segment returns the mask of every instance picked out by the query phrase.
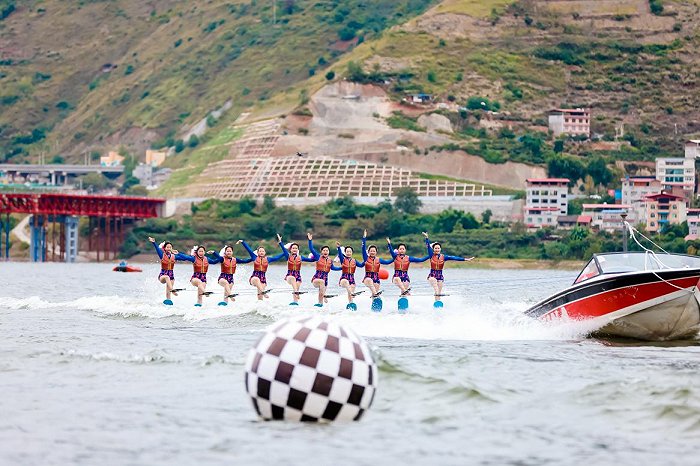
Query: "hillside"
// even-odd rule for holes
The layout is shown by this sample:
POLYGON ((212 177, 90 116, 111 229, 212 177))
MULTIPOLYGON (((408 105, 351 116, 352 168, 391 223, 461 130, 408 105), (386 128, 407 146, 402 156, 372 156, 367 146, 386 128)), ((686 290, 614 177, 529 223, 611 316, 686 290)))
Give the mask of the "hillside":
POLYGON ((0 21, 0 151, 5 159, 22 160, 42 152, 74 158, 88 150, 102 150, 121 145, 140 151, 154 143, 161 145, 184 133, 185 129, 231 99, 233 105, 228 114, 234 116, 243 109, 264 102, 277 93, 290 92, 289 99, 298 100, 298 92, 289 87, 325 70, 353 44, 373 37, 386 28, 423 12, 431 0, 328 1, 288 0, 273 2, 253 0, 222 1, 128 0, 32 0, 24 1, 0 0, 0 11, 8 11, 0 21))
MULTIPOLYGON (((478 0, 342 2, 278 1, 275 16, 268 2, 171 2, 84 1, 76 3, 46 0, 25 2, 0 22, 1 79, 0 150, 18 161, 44 150, 49 156, 75 157, 87 150, 100 150, 122 145, 134 150, 173 142, 213 110, 230 100, 233 106, 209 131, 203 148, 187 149, 167 162, 171 167, 184 169, 171 184, 171 188, 229 153, 227 145, 241 134, 229 126, 245 111, 246 123, 277 116, 288 137, 280 152, 299 147, 322 152, 340 145, 348 152, 384 150, 408 139, 413 149, 432 156, 473 154, 493 163, 516 162, 542 165, 553 152, 554 142, 540 135, 549 108, 563 106, 592 106, 594 132, 607 141, 623 135, 616 143, 599 145, 567 141, 563 152, 587 163, 591 155, 600 155, 609 163, 617 159, 646 160, 662 154, 679 154, 681 140, 700 131, 700 119, 696 99, 700 6, 696 0, 478 0), (324 84, 342 78, 373 86, 392 104, 377 113, 370 127, 330 127, 323 122, 331 115, 322 105, 324 84), (416 121, 421 111, 395 107, 407 93, 431 93, 448 107, 438 112, 450 119, 455 133, 426 132, 416 121), (469 105, 484 102, 497 112, 495 118, 469 105), (403 130, 403 135, 392 134, 386 146, 375 144, 391 129, 403 130), (465 105, 471 110, 463 113, 455 109, 465 105)), ((403 160, 420 168, 421 160, 403 160)))

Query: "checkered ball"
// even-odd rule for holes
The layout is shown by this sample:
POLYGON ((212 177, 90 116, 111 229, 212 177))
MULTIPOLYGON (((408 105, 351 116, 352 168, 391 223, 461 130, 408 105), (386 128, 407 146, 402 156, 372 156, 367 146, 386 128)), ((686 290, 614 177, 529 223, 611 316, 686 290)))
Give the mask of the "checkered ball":
POLYGON ((377 384, 377 368, 369 349, 364 340, 352 331, 320 316, 286 319, 271 326, 248 354, 245 369, 245 385, 257 414, 266 420, 280 420, 320 422, 359 420, 373 402, 377 384))

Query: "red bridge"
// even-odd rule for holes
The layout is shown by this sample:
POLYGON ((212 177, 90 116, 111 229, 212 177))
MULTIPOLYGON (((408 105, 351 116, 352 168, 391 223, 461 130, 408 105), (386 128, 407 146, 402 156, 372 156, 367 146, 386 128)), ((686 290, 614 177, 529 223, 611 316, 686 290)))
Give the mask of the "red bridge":
MULTIPOLYGON (((32 259, 36 261, 47 261, 48 242, 47 234, 51 236, 52 244, 50 251, 52 260, 74 261, 78 250, 78 221, 76 217, 83 216, 88 217, 88 254, 95 250, 97 260, 100 261, 100 251, 103 251, 105 259, 109 259, 110 251, 114 259, 125 236, 124 225, 131 223, 137 219, 154 218, 162 215, 165 199, 148 198, 143 197, 81 195, 50 193, 14 193, 0 195, 0 214, 5 214, 5 256, 9 258, 9 213, 31 214, 30 224, 32 233, 31 248, 32 259)), ((0 222, 0 233, 2 230, 2 222, 0 222)))

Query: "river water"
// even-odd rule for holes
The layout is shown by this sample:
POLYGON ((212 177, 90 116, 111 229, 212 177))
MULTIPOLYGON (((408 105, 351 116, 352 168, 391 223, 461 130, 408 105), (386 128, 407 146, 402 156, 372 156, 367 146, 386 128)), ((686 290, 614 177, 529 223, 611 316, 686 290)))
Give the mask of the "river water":
MULTIPOLYGON (((445 309, 434 311, 423 268, 412 270, 415 292, 408 315, 399 315, 395 309, 396 292, 387 287, 382 313, 369 312, 369 298, 361 295, 357 313, 346 312, 343 297, 335 298, 321 311, 313 307, 313 297, 305 294, 299 309, 288 307, 290 297, 281 281, 284 270, 274 266, 267 276, 273 290, 270 299, 261 304, 248 294, 227 309, 216 306, 218 295, 206 299, 204 308, 194 308, 195 292, 183 292, 173 307, 162 306, 163 290, 156 280, 157 264, 145 265, 144 273, 114 274, 109 265, 1 263, 0 272, 0 464, 148 464, 266 464, 299 465, 456 464, 513 465, 572 464, 698 464, 697 448, 700 444, 700 348, 697 342, 682 342, 663 346, 590 340, 581 324, 551 327, 522 316, 523 309, 570 283, 575 272, 446 269, 445 309), (366 337, 377 357, 380 370, 377 396, 372 407, 359 423, 329 425, 305 425, 258 421, 243 385, 245 355, 265 327, 285 316, 322 312, 366 337)), ((244 293, 251 292, 246 283, 251 268, 242 266, 236 276, 244 293)), ((175 268, 180 287, 189 276, 189 267, 175 268)), ((337 275, 331 275, 331 291, 336 288, 337 275)))

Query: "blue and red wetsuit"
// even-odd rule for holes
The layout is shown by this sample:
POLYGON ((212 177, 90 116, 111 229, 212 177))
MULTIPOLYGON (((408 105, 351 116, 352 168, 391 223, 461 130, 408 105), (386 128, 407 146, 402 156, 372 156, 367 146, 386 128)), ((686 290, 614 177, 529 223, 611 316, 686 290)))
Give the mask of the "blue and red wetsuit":
MULTIPOLYGON (((408 275, 408 270, 411 263, 417 263, 424 262, 429 259, 432 254, 432 251, 426 256, 418 258, 403 254, 397 254, 389 242, 388 248, 391 255, 394 260, 394 274, 393 278, 399 278, 402 282, 406 282, 410 283, 410 279, 408 275)), ((430 244, 428 239, 426 238, 426 244, 429 250, 430 248, 430 244)))
MULTIPOLYGON (((287 259, 288 267, 287 273, 285 279, 290 276, 294 277, 297 282, 301 282, 302 280, 300 273, 301 266, 302 262, 314 262, 318 260, 318 256, 314 254, 314 258, 305 257, 300 254, 291 254, 287 249, 283 247, 284 254, 287 259)), ((311 251, 313 247, 311 240, 309 240, 309 248, 311 251)))
POLYGON ((248 251, 252 258, 254 258, 253 263, 253 273, 249 279, 249 283, 251 283, 252 278, 257 277, 261 283, 267 284, 266 273, 269 263, 278 261, 285 256, 284 250, 284 246, 280 241, 279 245, 283 252, 274 256, 259 257, 255 253, 244 240, 241 245, 248 251))
MULTIPOLYGON (((341 276, 339 280, 339 284, 343 279, 347 280, 350 285, 356 285, 354 274, 357 267, 364 267, 365 263, 364 261, 357 261, 356 259, 352 258, 345 257, 340 247, 338 247, 338 256, 340 260, 341 264, 341 276)), ((363 239, 363 249, 364 247, 364 237, 363 239)))
POLYGON ((362 281, 369 278, 375 283, 380 283, 379 271, 381 265, 387 265, 392 263, 395 261, 388 259, 382 259, 376 256, 373 259, 368 256, 366 245, 366 238, 362 238, 362 251, 364 262, 365 271, 365 275, 362 281))
POLYGON ((330 256, 324 257, 315 249, 311 240, 309 240, 309 247, 316 260, 316 271, 313 277, 312 276, 312 281, 318 279, 323 280, 326 287, 328 284, 328 277, 330 270, 341 270, 341 267, 334 266, 332 260, 330 256))
POLYGON ((224 256, 223 258, 216 250, 213 258, 209 259, 209 264, 214 264, 221 263, 221 272, 217 280, 218 282, 222 279, 226 280, 230 284, 234 284, 234 276, 236 269, 238 263, 251 263, 256 258, 252 257, 243 259, 234 257, 229 258, 224 256))
POLYGON ((434 278, 438 281, 444 281, 443 272, 444 265, 445 261, 451 260, 456 261, 465 261, 465 258, 461 257, 442 254, 434 254, 427 239, 426 240, 428 243, 428 252, 430 256, 430 264, 431 266, 428 278, 434 278))
POLYGON ((168 276, 174 283, 174 268, 176 260, 187 260, 184 254, 179 253, 175 254, 169 254, 159 247, 160 246, 153 241, 153 245, 160 259, 161 263, 161 269, 158 278, 160 279, 161 276, 168 276))

